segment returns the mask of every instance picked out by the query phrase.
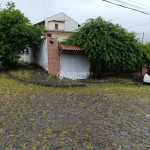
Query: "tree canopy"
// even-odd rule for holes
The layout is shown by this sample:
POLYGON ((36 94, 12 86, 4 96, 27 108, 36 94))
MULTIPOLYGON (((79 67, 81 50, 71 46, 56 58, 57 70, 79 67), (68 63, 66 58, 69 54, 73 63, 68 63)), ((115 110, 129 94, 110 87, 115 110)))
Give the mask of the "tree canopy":
POLYGON ((150 43, 147 43, 144 45, 145 49, 143 57, 143 64, 147 65, 146 66, 146 67, 150 66, 150 43))
POLYGON ((30 20, 26 17, 24 15, 21 11, 15 8, 15 4, 12 2, 8 2, 6 6, 8 6, 6 8, 2 9, 0 9, 0 62, 1 62, 5 65, 15 65, 22 54, 26 52, 24 50, 28 48, 29 47, 34 48, 32 47, 37 47, 39 44, 40 37, 43 33, 44 29, 44 27, 40 26, 35 26, 31 24, 30 20))
POLYGON ((141 67, 144 48, 143 44, 136 38, 136 34, 132 32, 131 33, 117 24, 114 24, 108 21, 106 21, 100 17, 99 17, 95 19, 89 19, 78 29, 69 37, 63 43, 68 44, 80 46, 83 50, 88 56, 88 59, 94 61, 98 61, 100 62, 109 68, 117 68, 122 71, 135 71, 141 67))

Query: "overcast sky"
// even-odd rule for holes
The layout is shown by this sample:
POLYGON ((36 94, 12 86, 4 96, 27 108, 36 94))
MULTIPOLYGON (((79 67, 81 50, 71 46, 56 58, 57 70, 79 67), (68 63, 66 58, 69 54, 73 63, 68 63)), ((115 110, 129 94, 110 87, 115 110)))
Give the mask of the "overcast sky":
MULTIPOLYGON (((119 24, 130 31, 133 31, 140 34, 137 36, 141 39, 142 39, 142 35, 144 31, 144 42, 150 41, 150 15, 142 14, 142 13, 131 10, 124 8, 105 2, 101 0, 11 0, 16 4, 16 8, 22 11, 25 15, 25 16, 29 18, 33 24, 41 21, 49 17, 58 13, 63 12, 75 20, 80 24, 84 23, 87 19, 92 18, 96 18, 99 16, 108 21, 109 20, 116 24, 117 23, 119 24), (140 25, 143 25, 148 24, 144 26, 139 26, 140 25), (134 26, 138 26, 140 27, 134 27, 134 26)), ((137 6, 145 8, 150 14, 150 0, 121 0, 123 1, 131 4, 131 3, 137 6)), ((0 0, 0 2, 2 6, 2 8, 4 8, 7 2, 7 0, 0 0)), ((114 0, 110 0, 108 1, 112 1, 114 0)))

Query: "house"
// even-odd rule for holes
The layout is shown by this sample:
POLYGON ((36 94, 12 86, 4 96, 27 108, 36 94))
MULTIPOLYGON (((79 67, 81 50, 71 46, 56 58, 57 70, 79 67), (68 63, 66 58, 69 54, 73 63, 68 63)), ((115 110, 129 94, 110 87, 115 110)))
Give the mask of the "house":
POLYGON ((79 27, 80 27, 79 23, 74 20, 62 12, 60 13, 55 15, 45 19, 46 20, 44 20, 40 22, 35 24, 36 25, 44 25, 46 30, 47 35, 48 37, 57 38, 58 41, 61 41, 65 39, 75 30, 79 27))
POLYGON ((36 50, 29 49, 27 55, 23 55, 20 60, 25 61, 23 62, 33 63, 37 64, 45 69, 50 74, 57 75, 65 77, 72 79, 84 79, 88 78, 90 66, 88 60, 87 62, 87 57, 82 51, 82 49, 76 46, 67 46, 60 44, 57 43, 67 38, 70 34, 80 26, 77 22, 65 14, 64 13, 60 13, 56 15, 55 15, 44 20, 34 25, 44 25, 46 29, 45 37, 42 38, 40 48, 36 50))

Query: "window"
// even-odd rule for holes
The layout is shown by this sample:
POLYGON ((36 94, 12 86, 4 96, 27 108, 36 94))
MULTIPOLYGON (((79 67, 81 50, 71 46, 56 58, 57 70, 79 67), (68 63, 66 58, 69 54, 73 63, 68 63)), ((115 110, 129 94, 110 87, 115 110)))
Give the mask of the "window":
POLYGON ((47 34, 48 37, 51 37, 51 34, 47 34))
POLYGON ((58 24, 55 24, 55 30, 58 30, 58 24))

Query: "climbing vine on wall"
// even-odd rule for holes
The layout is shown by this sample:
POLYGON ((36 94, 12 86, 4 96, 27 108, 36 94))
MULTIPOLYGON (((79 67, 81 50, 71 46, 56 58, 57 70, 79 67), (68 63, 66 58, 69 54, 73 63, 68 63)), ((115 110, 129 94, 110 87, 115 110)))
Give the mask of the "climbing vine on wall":
POLYGON ((136 34, 132 32, 129 32, 118 24, 113 24, 112 22, 106 21, 103 18, 99 17, 95 19, 89 19, 78 29, 69 37, 63 43, 68 44, 80 46, 83 50, 88 56, 88 59, 94 61, 94 62, 99 61, 103 63, 101 64, 105 64, 106 68, 115 68, 121 71, 136 71, 141 67, 144 48, 143 44, 136 38, 136 34))

